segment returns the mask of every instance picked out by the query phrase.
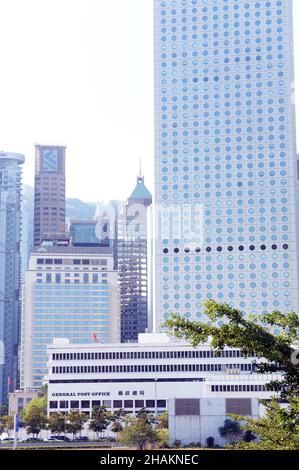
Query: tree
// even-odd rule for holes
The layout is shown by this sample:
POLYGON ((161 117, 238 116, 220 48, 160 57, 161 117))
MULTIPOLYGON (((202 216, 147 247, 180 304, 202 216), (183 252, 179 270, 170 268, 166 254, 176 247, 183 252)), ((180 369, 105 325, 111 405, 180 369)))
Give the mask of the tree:
POLYGON ((66 416, 62 413, 54 413, 52 414, 51 414, 48 420, 48 426, 52 433, 54 434, 58 434, 65 433, 66 429, 66 416))
POLYGON ((156 432, 149 421, 149 417, 137 417, 132 419, 130 424, 121 432, 120 442, 130 445, 135 445, 139 450, 143 450, 150 444, 157 444, 159 438, 156 432))
POLYGON ((78 411, 73 410, 72 409, 68 415, 67 414, 66 425, 66 431, 73 434, 73 439, 74 439, 77 433, 82 431, 84 424, 87 420, 87 416, 83 413, 78 411))
POLYGON ((45 384, 39 389, 38 394, 38 398, 42 398, 47 397, 48 393, 48 384, 45 384))
POLYGON ((111 424, 112 422, 111 431, 113 432, 118 436, 121 431, 123 430, 124 424, 124 418, 127 416, 128 412, 123 409, 118 409, 111 414, 110 418, 111 424))
POLYGON ((99 437, 99 433, 101 433, 106 430, 108 426, 110 421, 109 418, 109 412, 108 414, 106 407, 97 406, 93 408, 91 418, 89 425, 89 429, 95 432, 97 436, 97 440, 99 437))
POLYGON ((38 435, 42 429, 46 429, 47 421, 47 416, 46 411, 47 405, 47 401, 46 397, 42 398, 36 398, 31 401, 27 404, 23 410, 22 415, 23 419, 26 429, 29 434, 38 435))
POLYGON ((1 435, 4 431, 5 433, 5 418, 4 416, 0 416, 0 433, 1 435))
POLYGON ((234 421, 230 419, 226 419, 224 422, 224 426, 220 427, 219 428, 218 430, 221 437, 226 439, 228 440, 230 444, 234 441, 232 440, 239 438, 242 434, 242 430, 240 425, 238 421, 234 421))
POLYGON ((11 430, 13 430, 14 426, 14 418, 11 416, 1 416, 0 419, 0 434, 4 432, 5 432, 9 435, 11 430))
POLYGON ((254 436, 258 436, 260 440, 243 441, 234 445, 234 449, 249 450, 299 450, 299 397, 291 397, 287 407, 283 408, 278 401, 273 399, 270 403, 264 403, 265 407, 265 416, 257 419, 232 415, 234 419, 241 423, 242 429, 254 436))
POLYGON ((285 398, 299 391, 299 371, 294 356, 296 352, 296 343, 299 324, 299 319, 297 314, 293 312, 285 314, 278 311, 260 316, 253 316, 248 320, 239 310, 231 308, 229 304, 219 304, 212 300, 205 302, 205 312, 212 324, 192 321, 177 315, 171 315, 164 325, 174 335, 179 338, 185 338, 195 347, 203 343, 210 341, 212 348, 217 351, 221 351, 225 346, 240 349, 246 357, 255 355, 259 358, 267 361, 255 364, 256 371, 260 373, 281 373, 281 380, 272 382, 268 386, 285 398), (281 330, 280 334, 276 335, 272 332, 275 327, 281 330), (219 321, 223 322, 222 326, 215 326, 219 321))
POLYGON ((158 416, 157 421, 158 421, 156 429, 168 429, 169 425, 168 427, 169 417, 168 412, 164 412, 158 416))
POLYGON ((169 437, 169 432, 167 428, 158 428, 157 430, 156 428, 157 440, 157 444, 159 448, 166 448, 168 447, 169 437))
POLYGON ((243 441, 246 442, 251 442, 255 440, 256 438, 256 437, 252 431, 248 430, 244 432, 243 441))
POLYGON ((136 417, 142 419, 146 422, 150 424, 154 424, 156 423, 156 419, 154 415, 150 413, 147 409, 143 407, 136 413, 136 417))
POLYGON ((214 444, 215 440, 214 437, 210 436, 211 437, 208 437, 206 441, 208 449, 209 448, 214 448, 214 444))

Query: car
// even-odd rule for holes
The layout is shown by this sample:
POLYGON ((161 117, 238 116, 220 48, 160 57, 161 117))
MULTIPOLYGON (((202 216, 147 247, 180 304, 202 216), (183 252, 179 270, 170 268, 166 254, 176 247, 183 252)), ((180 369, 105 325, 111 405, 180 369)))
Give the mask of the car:
POLYGON ((49 441, 57 441, 55 442, 60 441, 58 442, 65 441, 70 441, 70 439, 66 436, 56 436, 54 435, 52 436, 46 440, 49 441))
POLYGON ((13 442, 14 440, 14 438, 7 437, 5 438, 4 438, 0 441, 3 442, 13 442))
POLYGON ((80 436, 76 438, 75 437, 74 441, 87 441, 90 439, 86 436, 80 436))
POLYGON ((31 437, 26 439, 22 442, 43 442, 43 439, 39 438, 31 437))

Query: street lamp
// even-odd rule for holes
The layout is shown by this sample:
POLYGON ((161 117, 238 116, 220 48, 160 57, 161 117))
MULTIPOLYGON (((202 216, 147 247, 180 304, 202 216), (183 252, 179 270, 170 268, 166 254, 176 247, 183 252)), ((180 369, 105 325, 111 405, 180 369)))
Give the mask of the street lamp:
POLYGON ((155 379, 155 419, 157 416, 157 383, 158 379, 156 377, 155 379))

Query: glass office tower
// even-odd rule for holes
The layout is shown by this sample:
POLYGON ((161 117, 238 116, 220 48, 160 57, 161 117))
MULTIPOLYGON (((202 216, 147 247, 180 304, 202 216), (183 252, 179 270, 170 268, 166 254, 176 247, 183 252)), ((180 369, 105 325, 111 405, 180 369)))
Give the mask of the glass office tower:
POLYGON ((8 405, 8 394, 18 388, 19 384, 18 355, 18 351, 20 339, 20 294, 21 256, 20 251, 21 229, 22 172, 22 167, 26 158, 22 155, 13 153, 0 152, 0 405, 8 405))
POLYGON ((177 312, 187 317, 204 321, 203 306, 205 299, 227 302, 247 313, 262 313, 277 309, 284 311, 298 310, 298 249, 296 238, 298 223, 296 200, 296 161, 295 116, 292 94, 294 77, 293 66, 292 0, 166 0, 155 0, 155 109, 156 139, 155 160, 157 233, 156 248, 156 321, 158 328, 170 312, 177 312))

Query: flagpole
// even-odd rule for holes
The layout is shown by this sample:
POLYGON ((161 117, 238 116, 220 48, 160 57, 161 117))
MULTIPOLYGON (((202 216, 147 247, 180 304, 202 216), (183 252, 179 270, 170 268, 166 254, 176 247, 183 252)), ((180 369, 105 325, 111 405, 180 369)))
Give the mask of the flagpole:
POLYGON ((18 413, 15 413, 14 416, 14 435, 13 450, 16 450, 18 442, 19 423, 19 417, 18 413))

